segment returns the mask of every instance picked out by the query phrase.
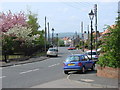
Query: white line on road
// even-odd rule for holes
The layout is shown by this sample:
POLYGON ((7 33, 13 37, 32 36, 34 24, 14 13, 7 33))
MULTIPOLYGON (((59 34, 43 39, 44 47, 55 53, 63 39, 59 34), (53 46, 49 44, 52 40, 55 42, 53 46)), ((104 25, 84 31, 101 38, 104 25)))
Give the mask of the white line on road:
POLYGON ((71 80, 69 79, 70 75, 69 74, 67 77, 67 80, 71 80))
POLYGON ((35 70, 31 70, 34 71, 38 71, 40 69, 33 69, 35 70))
POLYGON ((6 76, 2 76, 1 78, 0 76, 0 79, 3 78, 7 77, 6 76))
POLYGON ((29 71, 22 72, 19 74, 29 73, 27 72, 32 72, 32 70, 27 70, 29 71))
POLYGON ((40 69, 32 69, 34 70, 29 70, 24 72, 20 72, 20 74, 23 74, 35 71, 38 71, 40 69))
POLYGON ((56 63, 58 64, 54 64, 47 67, 53 67, 59 65, 61 63, 56 63))

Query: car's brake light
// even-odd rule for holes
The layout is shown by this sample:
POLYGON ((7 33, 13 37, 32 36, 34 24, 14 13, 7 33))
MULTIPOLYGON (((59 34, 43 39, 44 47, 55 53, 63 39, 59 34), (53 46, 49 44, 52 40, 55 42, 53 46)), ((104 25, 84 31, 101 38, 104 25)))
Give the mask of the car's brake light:
POLYGON ((78 66, 82 66, 82 63, 78 63, 78 66))

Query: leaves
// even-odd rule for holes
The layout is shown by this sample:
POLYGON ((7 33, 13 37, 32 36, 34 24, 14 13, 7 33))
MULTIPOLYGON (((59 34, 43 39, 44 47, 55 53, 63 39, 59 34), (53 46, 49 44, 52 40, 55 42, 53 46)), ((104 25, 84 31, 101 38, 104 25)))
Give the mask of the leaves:
POLYGON ((17 14, 12 14, 12 12, 10 11, 6 13, 1 12, 3 13, 0 13, 0 31, 3 32, 7 32, 8 30, 16 25, 20 25, 25 26, 27 25, 26 21, 26 17, 23 12, 21 12, 17 14))
POLYGON ((38 19, 35 14, 31 14, 31 11, 29 15, 28 13, 28 21, 27 22, 29 27, 31 27, 32 31, 33 36, 34 35, 38 33, 38 30, 40 26, 37 21, 38 21, 38 19))
POLYGON ((118 20, 114 26, 112 27, 108 27, 108 28, 110 32, 111 33, 106 34, 106 36, 104 36, 104 38, 102 48, 105 54, 102 54, 104 55, 100 57, 99 60, 98 64, 102 65, 100 66, 105 66, 114 67, 115 68, 120 67, 119 63, 120 65, 120 25, 119 21, 120 23, 119 19, 116 20, 118 20))

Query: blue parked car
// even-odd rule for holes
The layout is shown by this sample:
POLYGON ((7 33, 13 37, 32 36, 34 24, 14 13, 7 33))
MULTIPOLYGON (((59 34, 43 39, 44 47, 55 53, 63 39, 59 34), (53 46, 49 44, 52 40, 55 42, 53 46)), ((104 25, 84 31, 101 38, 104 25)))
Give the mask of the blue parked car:
POLYGON ((89 69, 94 70, 95 68, 95 62, 89 59, 87 55, 83 54, 76 54, 68 56, 64 63, 62 64, 64 64, 64 68, 62 69, 64 69, 64 73, 67 74, 68 74, 69 71, 76 71, 81 72, 82 70, 82 74, 83 73, 87 72, 85 71, 89 69))

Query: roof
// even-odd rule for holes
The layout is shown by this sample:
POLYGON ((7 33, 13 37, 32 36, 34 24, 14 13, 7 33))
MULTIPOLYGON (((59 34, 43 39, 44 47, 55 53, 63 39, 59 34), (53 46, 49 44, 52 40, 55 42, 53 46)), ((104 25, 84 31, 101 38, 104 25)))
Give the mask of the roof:
MULTIPOLYGON (((85 51, 87 52, 91 52, 91 50, 87 50, 89 51, 85 51)), ((96 50, 92 50, 92 52, 96 52, 96 50)))
POLYGON ((105 34, 110 33, 110 30, 108 29, 113 28, 111 29, 115 28, 116 25, 112 25, 102 33, 102 35, 105 34))
POLYGON ((64 37, 63 40, 69 40, 71 38, 67 37, 64 37))
POLYGON ((102 34, 110 33, 110 32, 107 28, 102 34))

